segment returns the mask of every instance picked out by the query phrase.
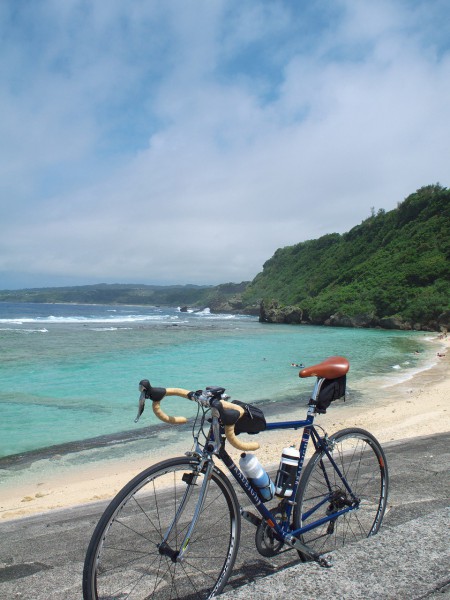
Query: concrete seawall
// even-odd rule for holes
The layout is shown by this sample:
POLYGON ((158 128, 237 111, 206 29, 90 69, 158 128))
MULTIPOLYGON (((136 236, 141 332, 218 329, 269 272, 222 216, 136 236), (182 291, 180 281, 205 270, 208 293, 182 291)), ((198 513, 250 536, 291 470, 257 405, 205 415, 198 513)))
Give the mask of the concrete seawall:
POLYGON ((450 508, 445 508, 395 527, 385 528, 377 535, 333 554, 333 567, 329 569, 320 568, 316 563, 297 564, 223 595, 223 600, 267 600, 293 597, 308 600, 323 598, 362 600, 416 600, 428 598, 450 598, 450 508))
MULTIPOLYGON (((239 553, 226 593, 220 597, 226 600, 293 599, 312 600, 331 598, 335 600, 450 600, 450 432, 384 444, 390 472, 390 493, 387 511, 379 534, 335 553, 332 569, 324 569, 313 563, 299 563, 296 552, 292 551, 266 560, 257 553, 254 543, 255 528, 244 521, 239 553)), ((87 546, 93 530, 105 506, 105 501, 69 509, 51 511, 41 515, 0 523, 0 599, 47 600, 80 600, 83 562, 87 546)))

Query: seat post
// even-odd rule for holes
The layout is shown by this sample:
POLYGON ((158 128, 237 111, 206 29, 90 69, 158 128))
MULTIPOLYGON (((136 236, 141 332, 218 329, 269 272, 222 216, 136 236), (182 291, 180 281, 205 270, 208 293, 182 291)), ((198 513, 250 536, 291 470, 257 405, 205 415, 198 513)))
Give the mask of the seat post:
POLYGON ((317 401, 318 396, 323 383, 325 380, 325 378, 319 377, 317 377, 312 394, 311 398, 314 402, 317 401))

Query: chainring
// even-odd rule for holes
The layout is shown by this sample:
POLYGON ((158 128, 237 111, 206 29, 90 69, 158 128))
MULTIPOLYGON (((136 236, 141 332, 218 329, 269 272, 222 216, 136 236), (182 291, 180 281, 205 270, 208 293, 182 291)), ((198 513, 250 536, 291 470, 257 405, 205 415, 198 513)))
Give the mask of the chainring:
MULTIPOLYGON (((272 557, 279 553, 284 544, 284 542, 278 539, 275 535, 273 530, 265 521, 261 521, 256 530, 255 539, 256 548, 261 555, 265 557, 272 557)), ((272 513, 277 523, 281 522, 283 515, 282 511, 279 510, 272 513)))

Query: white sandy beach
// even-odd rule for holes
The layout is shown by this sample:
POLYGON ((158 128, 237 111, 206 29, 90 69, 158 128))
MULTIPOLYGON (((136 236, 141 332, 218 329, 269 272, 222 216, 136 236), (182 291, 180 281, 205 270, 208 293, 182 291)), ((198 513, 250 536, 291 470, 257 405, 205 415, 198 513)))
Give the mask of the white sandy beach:
MULTIPOLYGON (((409 380, 386 389, 385 399, 371 406, 354 408, 351 402, 333 404, 325 415, 315 421, 330 433, 349 426, 363 427, 373 433, 381 442, 385 442, 450 431, 450 388, 448 340, 439 340, 435 351, 446 355, 438 358, 435 366, 418 374, 409 380)), ((37 473, 28 478, 26 483, 15 485, 10 483, 0 491, 0 519, 15 519, 56 509, 112 498, 121 487, 135 475, 158 460, 167 457, 162 448, 158 456, 154 451, 151 456, 144 457, 130 464, 129 460, 102 462, 101 467, 95 465, 79 470, 67 472, 60 469, 54 477, 37 473)), ((285 430, 268 432, 257 436, 261 447, 256 453, 265 466, 278 464, 282 448, 293 443, 298 443, 299 432, 285 430)), ((190 449, 191 439, 185 439, 184 450, 190 449)), ((236 459, 239 455, 239 451, 229 452, 236 459)))

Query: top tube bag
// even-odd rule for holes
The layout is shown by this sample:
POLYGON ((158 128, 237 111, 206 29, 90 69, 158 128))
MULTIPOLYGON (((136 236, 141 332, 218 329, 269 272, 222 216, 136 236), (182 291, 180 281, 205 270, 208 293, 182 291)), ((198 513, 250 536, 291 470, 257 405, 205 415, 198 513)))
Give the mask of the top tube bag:
POLYGON ((320 414, 325 414, 332 401, 345 397, 346 389, 346 375, 333 379, 325 379, 322 383, 316 403, 316 412, 320 414))
POLYGON ((232 403, 237 404, 245 409, 245 414, 235 423, 235 434, 238 435, 241 433, 256 434, 266 429, 266 420, 263 411, 256 406, 236 400, 232 403))

